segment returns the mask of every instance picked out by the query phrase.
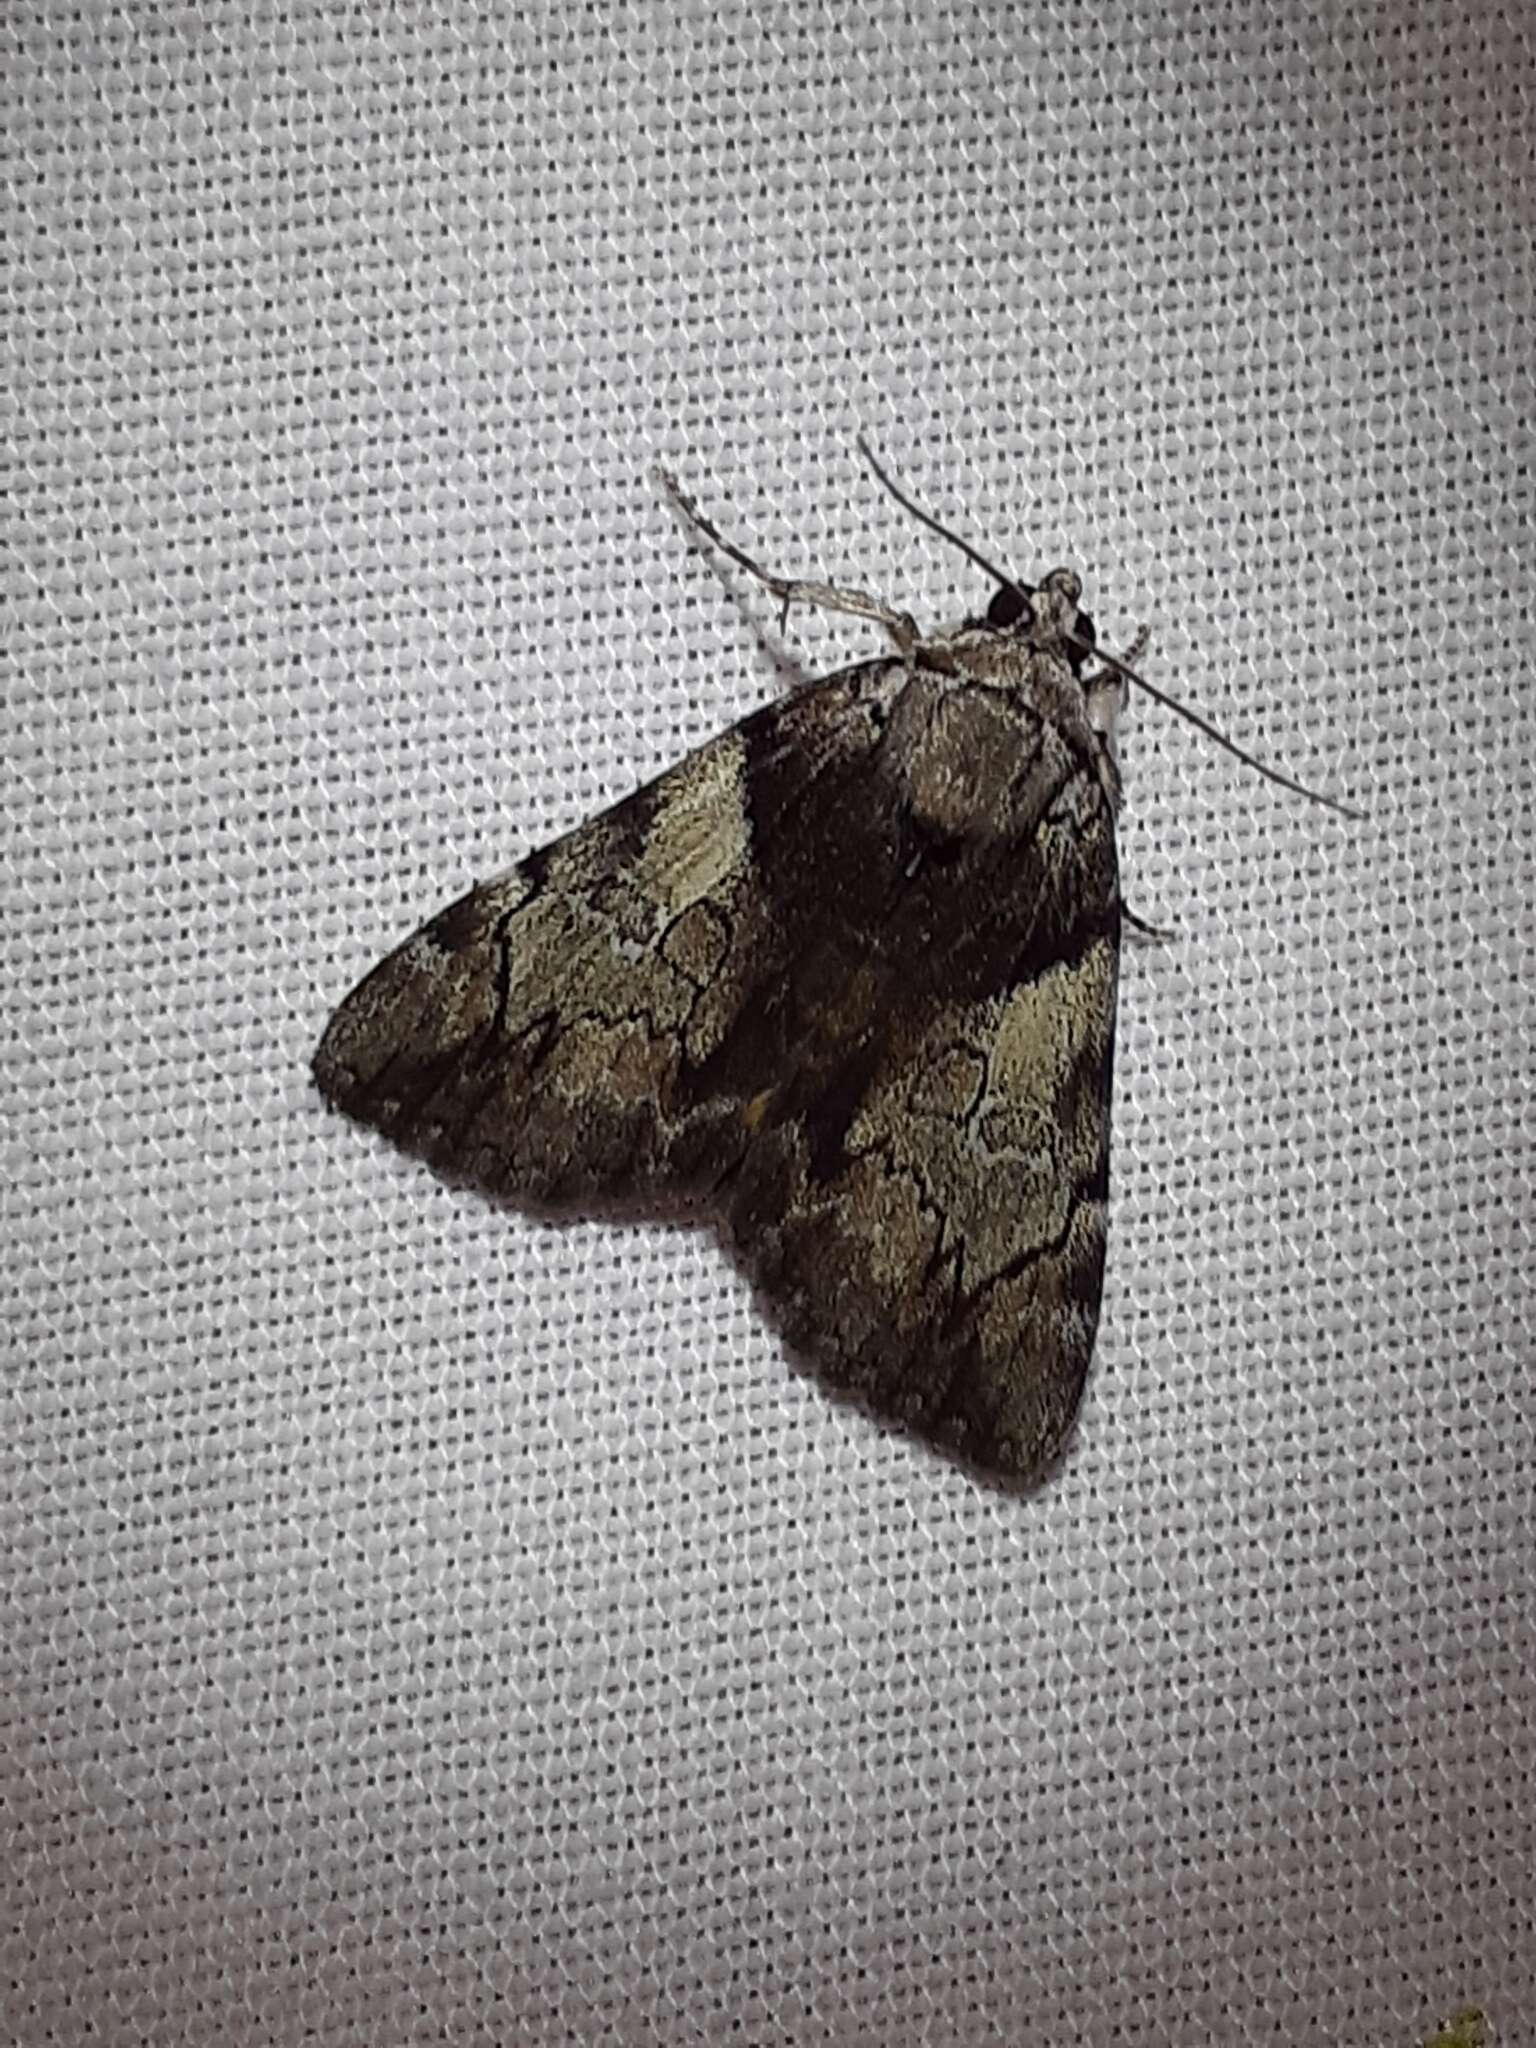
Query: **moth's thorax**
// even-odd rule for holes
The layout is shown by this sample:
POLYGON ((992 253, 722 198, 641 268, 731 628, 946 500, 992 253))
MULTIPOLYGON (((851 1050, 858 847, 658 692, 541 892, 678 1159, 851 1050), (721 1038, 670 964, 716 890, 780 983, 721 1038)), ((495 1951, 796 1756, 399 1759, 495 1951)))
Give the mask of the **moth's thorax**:
POLYGON ((911 653, 915 667, 947 678, 956 690, 979 684, 1014 699, 1020 706, 1035 711, 1064 732, 1086 743, 1092 730, 1084 686, 1060 644, 1042 646, 1016 631, 971 623, 921 639, 911 653))
POLYGON ((1069 662, 1066 648, 1058 639, 1041 643, 1037 636, 973 621, 923 637, 914 650, 916 664, 959 679, 987 683, 1030 695, 1041 682, 1049 689, 1059 680, 1066 688, 1067 700, 1081 708, 1085 694, 1069 662))
POLYGON ((1118 808, 1119 780, 1112 753, 1113 704, 1098 701, 1081 677, 1082 662, 1094 628, 1078 608, 1082 584, 1070 569, 1058 569, 1045 576, 1037 588, 1019 593, 1028 606, 1017 619, 1001 625, 992 618, 970 620, 923 637, 910 652, 913 666, 931 678, 928 689, 918 691, 908 711, 927 703, 926 719, 932 719, 935 698, 971 695, 968 712, 956 706, 924 735, 924 752, 949 757, 944 771, 948 780, 963 749, 987 746, 987 736, 979 729, 990 721, 1021 722, 1016 733, 990 735, 992 750, 1034 752, 1037 720, 1052 730, 1070 755, 1093 762, 1111 812, 1118 808), (947 743, 936 747, 935 734, 947 727, 947 743))

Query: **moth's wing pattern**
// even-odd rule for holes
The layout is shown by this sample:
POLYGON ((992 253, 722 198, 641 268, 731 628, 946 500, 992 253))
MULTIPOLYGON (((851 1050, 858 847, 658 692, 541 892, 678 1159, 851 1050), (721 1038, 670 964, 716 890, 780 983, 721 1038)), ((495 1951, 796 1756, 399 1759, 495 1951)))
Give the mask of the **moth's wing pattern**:
POLYGON ((883 931, 876 971, 812 1027, 760 1115, 757 1137, 727 1189, 729 1221, 743 1260, 778 1309, 790 1339, 871 1406, 979 1464, 1019 1475, 1035 1471, 1058 1450, 1071 1425, 1094 1343, 1103 1267, 1120 907, 1111 811, 1092 763, 1045 778, 1042 803, 1019 811, 1017 833, 970 844, 910 876, 883 931))
MULTIPOLYGON (((1051 970, 1040 983, 952 1011, 903 1062, 892 1047, 867 1085, 834 1161, 816 1159, 815 1121, 768 1133, 747 1157, 732 1203, 733 1231, 747 1267, 780 1309, 786 1333, 836 1381, 900 1422, 983 1464, 1019 1474, 1034 1471, 1061 1447, 1076 1411, 1095 1338, 1104 1261, 1115 968, 1112 948, 1102 940, 1071 970, 1051 970), (1070 971, 1074 985, 1055 1007, 1053 982, 1070 971)), ((829 1096, 845 1077, 831 1074, 829 1096)))
POLYGON ((446 1176, 500 1194, 547 1202, 642 1195, 660 1183, 683 1195, 705 1193, 738 1159, 751 1135, 720 1048, 760 990, 783 982, 799 938, 792 910, 766 896, 756 851, 850 808, 908 670, 896 659, 860 664, 789 694, 714 739, 635 794, 446 908, 369 974, 334 1014, 314 1058, 316 1081, 328 1101, 428 1160, 446 1176))
POLYGON ((1006 689, 894 658, 850 669, 768 706, 619 805, 447 909, 366 978, 333 1018, 315 1060, 323 1093, 458 1179, 529 1200, 688 1194, 713 1205, 797 1344, 877 1409, 989 1467, 1028 1473, 1055 1451, 1070 1424, 1093 1341, 1102 1266, 1119 907, 1111 797, 1096 736, 1060 708, 1078 687, 1059 662, 1011 657, 1006 689))

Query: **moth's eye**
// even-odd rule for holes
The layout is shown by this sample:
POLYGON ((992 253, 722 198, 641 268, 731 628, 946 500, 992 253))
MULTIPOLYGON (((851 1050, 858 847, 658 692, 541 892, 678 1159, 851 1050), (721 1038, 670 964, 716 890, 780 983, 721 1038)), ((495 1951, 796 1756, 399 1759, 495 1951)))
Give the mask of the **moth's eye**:
POLYGON ((1031 618, 1032 610, 1028 600, 1020 590, 1010 584, 999 587, 990 601, 987 614, 987 623, 994 628, 1012 627, 1031 618))

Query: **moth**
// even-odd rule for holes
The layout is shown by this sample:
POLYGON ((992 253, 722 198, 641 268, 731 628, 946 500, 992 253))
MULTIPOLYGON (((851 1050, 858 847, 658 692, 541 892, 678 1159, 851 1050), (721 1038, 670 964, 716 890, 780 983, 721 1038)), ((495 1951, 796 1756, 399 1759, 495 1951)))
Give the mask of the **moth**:
POLYGON ((539 1207, 689 1202, 716 1218, 799 1354, 874 1411, 987 1472, 1027 1478, 1054 1459, 1072 1427, 1096 1336, 1104 1266, 1117 975, 1122 919, 1114 832, 1121 787, 1113 742, 1125 660, 1099 656, 1076 574, 1058 568, 1026 588, 906 498, 864 448, 865 460, 908 511, 962 548, 997 584, 985 613, 935 633, 863 592, 773 577, 723 537, 669 476, 662 480, 700 534, 779 597, 875 622, 892 649, 792 691, 722 733, 629 797, 448 906, 367 975, 330 1019, 313 1062, 323 1097, 459 1182, 539 1207))

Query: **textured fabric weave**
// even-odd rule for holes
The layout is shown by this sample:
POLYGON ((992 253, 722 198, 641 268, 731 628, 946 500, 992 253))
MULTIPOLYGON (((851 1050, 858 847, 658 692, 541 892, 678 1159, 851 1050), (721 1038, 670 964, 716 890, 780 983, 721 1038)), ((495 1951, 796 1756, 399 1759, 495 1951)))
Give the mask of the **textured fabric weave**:
POLYGON ((0 27, 4 168, 4 1220, 0 1478, 0 2039, 33 2044, 774 2043, 1402 2044, 1476 2003, 1510 2044, 1536 2041, 1532 1054, 1536 28, 1525 6, 1176 0, 1168 7, 703 4, 680 8, 10 6, 0 27), (1257 752, 1369 813, 1357 826, 1277 791, 1145 700, 1129 716, 1122 857, 1129 902, 1173 937, 1125 949, 1109 1280, 1096 1367, 1071 1457, 1024 1500, 993 1494, 798 1376, 712 1237, 663 1223, 553 1227, 454 1192, 319 1107, 306 1063, 329 1008, 415 922, 787 684, 877 648, 850 620, 791 619, 690 548, 647 474, 662 459, 767 563, 871 587, 930 621, 973 609, 986 591, 860 470, 862 429, 924 501, 1026 574, 1069 562, 1109 645, 1152 623, 1147 671, 1257 752))

